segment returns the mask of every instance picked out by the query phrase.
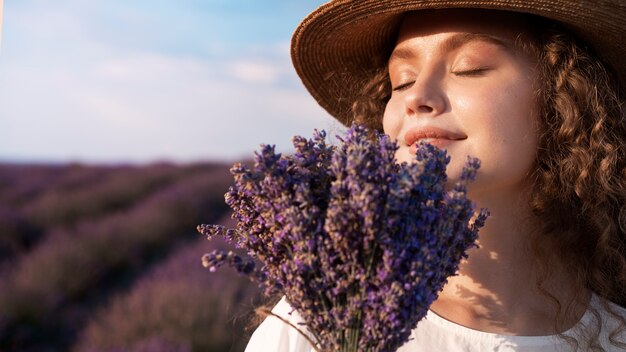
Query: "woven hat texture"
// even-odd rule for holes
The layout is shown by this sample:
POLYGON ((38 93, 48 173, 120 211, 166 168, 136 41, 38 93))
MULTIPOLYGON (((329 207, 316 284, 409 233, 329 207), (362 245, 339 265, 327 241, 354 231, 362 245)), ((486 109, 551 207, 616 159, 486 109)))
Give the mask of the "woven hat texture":
POLYGON ((624 36, 626 25, 626 0, 424 0, 335 0, 322 5, 303 20, 292 35, 291 54, 293 64, 304 85, 323 108, 346 125, 351 115, 351 108, 361 82, 376 70, 384 66, 390 43, 398 29, 404 12, 431 9, 467 8, 501 10, 533 14, 547 18, 561 24, 584 41, 614 70, 623 86, 626 81, 626 44, 624 36))

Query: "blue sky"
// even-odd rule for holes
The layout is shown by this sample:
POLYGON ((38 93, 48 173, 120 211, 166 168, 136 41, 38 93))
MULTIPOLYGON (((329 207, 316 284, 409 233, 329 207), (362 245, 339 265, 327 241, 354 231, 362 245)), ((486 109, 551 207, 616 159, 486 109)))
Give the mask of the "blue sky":
POLYGON ((250 156, 260 143, 276 144, 280 151, 290 152, 290 137, 296 134, 310 136, 314 128, 325 129, 331 134, 340 133, 341 127, 320 108, 304 89, 292 68, 289 55, 289 42, 291 34, 301 19, 324 1, 248 0, 89 0, 5 0, 2 46, 0 53, 0 161, 37 162, 86 162, 90 163, 216 160, 234 160, 250 156))

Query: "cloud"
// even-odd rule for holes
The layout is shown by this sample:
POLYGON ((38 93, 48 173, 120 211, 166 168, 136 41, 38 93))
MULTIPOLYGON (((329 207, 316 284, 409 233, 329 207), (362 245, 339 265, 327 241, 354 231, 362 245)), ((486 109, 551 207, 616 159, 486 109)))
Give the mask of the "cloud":
POLYGON ((298 81, 289 70, 270 67, 264 62, 256 63, 245 58, 239 59, 252 67, 245 79, 232 79, 220 71, 227 63, 153 53, 110 53, 107 57, 79 67, 72 63, 65 66, 42 67, 27 69, 16 63, 0 76, 5 87, 0 95, 0 114, 11 127, 9 138, 0 138, 0 157, 60 160, 71 159, 98 161, 147 161, 160 159, 179 160, 215 159, 230 160, 250 156, 260 143, 276 143, 281 151, 289 151, 290 136, 297 134, 310 136, 313 128, 330 128, 333 122, 304 90, 278 84, 279 79, 298 81))
POLYGON ((116 40, 101 41, 89 34, 97 30, 81 12, 67 11, 61 6, 51 14, 30 11, 33 7, 23 6, 16 16, 21 22, 19 33, 4 30, 5 39, 0 77, 0 159, 63 161, 74 160, 102 162, 122 161, 145 162, 164 159, 182 161, 204 159, 230 160, 251 156, 261 143, 277 144, 279 150, 290 151, 290 137, 296 134, 310 136, 314 128, 337 131, 342 128, 320 108, 301 85, 291 66, 287 41, 283 40, 265 45, 249 45, 238 50, 211 56, 180 50, 169 51, 154 47, 129 47, 126 42, 118 46, 116 40), (54 28, 60 19, 66 22, 64 30, 53 34, 58 47, 51 44, 43 28, 54 28), (30 28, 23 23, 36 23, 36 27, 30 28))
POLYGON ((262 62, 244 61, 239 61, 227 65, 229 73, 236 79, 243 82, 258 83, 271 84, 276 83, 279 77, 279 71, 277 68, 270 64, 262 62))

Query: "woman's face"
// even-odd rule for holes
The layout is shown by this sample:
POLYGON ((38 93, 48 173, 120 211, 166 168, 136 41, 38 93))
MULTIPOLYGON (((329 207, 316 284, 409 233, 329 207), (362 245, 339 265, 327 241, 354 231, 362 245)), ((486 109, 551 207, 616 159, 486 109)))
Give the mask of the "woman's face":
POLYGON ((424 141, 447 150, 452 159, 447 169, 450 180, 457 180, 468 155, 478 157, 482 163, 476 182, 472 186, 472 192, 521 189, 534 163, 538 141, 535 90, 536 76, 533 59, 515 47, 517 34, 524 32, 524 25, 513 15, 474 10, 448 10, 407 15, 401 28, 397 43, 389 61, 389 74, 393 91, 384 113, 383 130, 398 141, 399 149, 396 154, 398 161, 411 162, 415 157, 415 142, 424 141))

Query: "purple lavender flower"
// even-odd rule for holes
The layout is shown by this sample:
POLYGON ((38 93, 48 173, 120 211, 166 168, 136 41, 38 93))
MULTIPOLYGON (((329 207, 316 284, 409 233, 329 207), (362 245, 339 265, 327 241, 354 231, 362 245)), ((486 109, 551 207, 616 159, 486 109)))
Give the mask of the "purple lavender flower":
POLYGON ((213 225, 201 225, 198 230, 209 237, 222 235, 260 262, 259 268, 251 258, 243 259, 230 252, 214 251, 203 258, 203 264, 213 270, 226 263, 258 281, 266 294, 282 293, 303 318, 319 349, 326 351, 395 351, 408 340, 411 331, 424 316, 449 276, 454 275, 468 248, 474 246, 479 228, 483 226, 488 213, 482 209, 471 222, 475 210, 467 197, 467 185, 475 176, 480 161, 469 157, 461 179, 451 190, 446 191, 446 169, 449 159, 445 152, 427 144, 419 146, 415 162, 398 164, 394 157, 397 146, 388 136, 374 132, 373 137, 365 127, 355 124, 348 130, 339 147, 325 145, 325 132, 316 132, 311 140, 294 136, 295 155, 285 156, 275 153, 273 146, 263 146, 250 169, 237 163, 231 170, 236 182, 225 197, 237 222, 235 230, 213 225))

